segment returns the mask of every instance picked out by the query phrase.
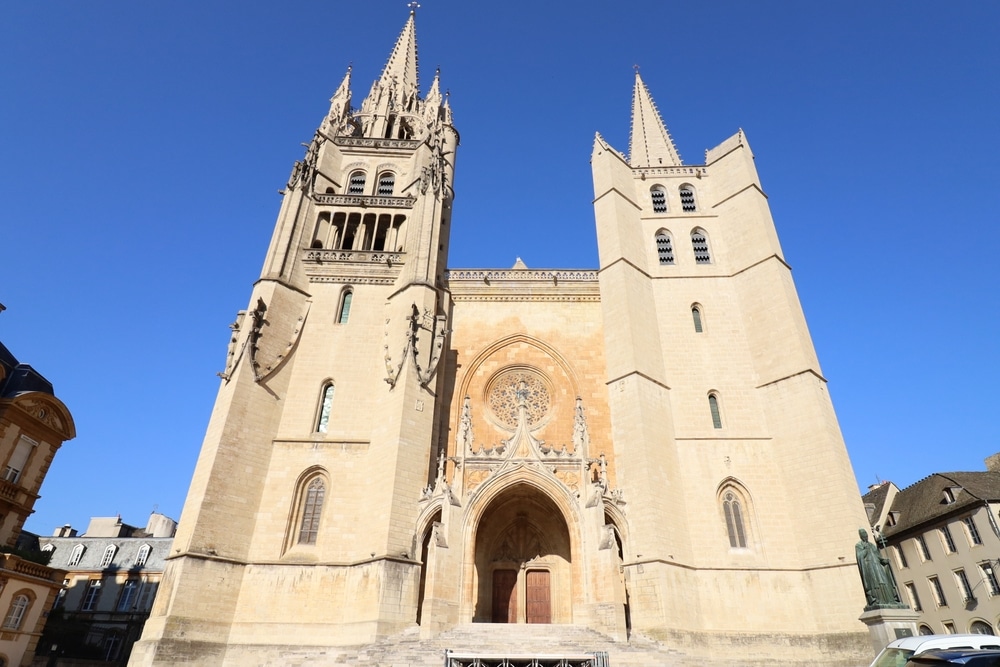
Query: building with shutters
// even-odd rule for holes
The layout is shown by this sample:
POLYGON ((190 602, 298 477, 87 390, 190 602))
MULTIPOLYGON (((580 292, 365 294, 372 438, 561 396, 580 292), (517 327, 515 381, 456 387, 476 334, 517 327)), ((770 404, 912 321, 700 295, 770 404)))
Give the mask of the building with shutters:
POLYGON ((17 547, 25 520, 32 512, 45 476, 57 451, 65 441, 75 437, 75 426, 69 410, 55 395, 52 384, 30 365, 22 363, 0 343, 0 482, 0 617, 0 667, 16 666, 30 662, 40 637, 45 615, 55 600, 63 579, 63 572, 46 564, 41 554, 17 547))
POLYGON ((919 613, 918 628, 922 634, 963 633, 1000 634, 1000 480, 1000 454, 987 459, 988 471, 935 473, 901 490, 890 481, 874 486, 862 497, 875 535, 881 534, 883 555, 889 560, 903 600, 919 613))
POLYGON ((143 529, 123 523, 120 517, 93 517, 82 536, 70 526, 58 527, 52 537, 38 537, 40 549, 51 555, 50 565, 64 571, 63 586, 48 618, 39 647, 39 655, 47 658, 97 660, 115 664, 126 664, 133 644, 139 638, 157 591, 176 527, 176 521, 154 511, 143 529))
POLYGON ((451 665, 476 664, 478 652, 518 652, 521 660, 565 646, 611 657, 648 649, 644 664, 664 664, 666 648, 697 661, 747 659, 845 665, 870 662, 868 634, 858 618, 865 604, 852 549, 865 516, 843 440, 746 137, 741 130, 706 152, 704 163, 683 163, 641 78, 635 74, 629 155, 596 136, 591 157, 599 266, 575 270, 448 267, 449 231, 476 212, 452 216, 458 132, 438 73, 423 96, 418 83, 415 18, 410 15, 381 74, 356 106, 349 69, 286 186, 260 278, 232 328, 221 385, 157 601, 130 664, 153 665, 417 664, 417 654, 438 665, 445 648, 451 665))

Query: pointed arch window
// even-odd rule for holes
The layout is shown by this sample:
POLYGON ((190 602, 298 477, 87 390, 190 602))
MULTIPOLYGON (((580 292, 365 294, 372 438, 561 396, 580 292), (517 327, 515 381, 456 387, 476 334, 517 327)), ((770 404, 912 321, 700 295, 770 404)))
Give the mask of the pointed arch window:
POLYGON ((349 179, 348 194, 357 195, 363 195, 365 190, 366 174, 364 171, 356 171, 351 173, 349 179))
POLYGON ((319 522, 325 495, 325 484, 322 478, 316 477, 309 482, 303 500, 301 518, 297 543, 302 544, 315 544, 318 536, 319 522))
POLYGON ((69 567, 73 567, 79 565, 82 559, 86 547, 82 544, 77 544, 74 548, 72 552, 67 564, 69 567))
POLYGON ((22 621, 30 603, 30 598, 25 594, 19 594, 13 600, 3 623, 3 628, 9 630, 16 630, 20 628, 22 621))
POLYGON ((694 329, 696 333, 703 333, 703 325, 701 308, 697 303, 691 306, 691 310, 693 321, 694 329))
POLYGON ((337 324, 345 324, 348 322, 353 298, 353 289, 346 287, 342 294, 340 305, 338 312, 337 319, 337 324))
POLYGON ((715 393, 710 393, 708 397, 709 406, 713 425, 713 428, 718 429, 722 429, 722 423, 718 395, 715 393))
POLYGON ((655 236, 659 265, 673 265, 675 261, 672 240, 669 232, 661 229, 655 236))
POLYGON ((697 209, 696 205, 694 188, 690 184, 685 184, 680 187, 679 191, 682 210, 685 212, 695 212, 697 209))
POLYGON ((650 194, 654 213, 666 213, 667 209, 666 192, 662 185, 653 185, 650 190, 650 194))
POLYGON ((738 496, 731 489, 725 491, 723 497, 723 508, 730 545, 731 548, 747 548, 747 541, 743 507, 738 496))
POLYGON ((691 232, 691 239, 695 260, 697 264, 711 264, 711 256, 706 233, 702 228, 697 228, 691 232))
POLYGON ((377 192, 378 196, 392 196, 394 191, 395 175, 390 172, 386 172, 379 177, 377 192))
POLYGON ((99 567, 103 569, 109 567, 111 564, 117 551, 117 547, 113 545, 109 545, 105 550, 102 557, 99 567))
POLYGON ((332 406, 335 388, 331 382, 324 386, 321 396, 321 401, 319 415, 315 431, 323 434, 327 432, 332 406))

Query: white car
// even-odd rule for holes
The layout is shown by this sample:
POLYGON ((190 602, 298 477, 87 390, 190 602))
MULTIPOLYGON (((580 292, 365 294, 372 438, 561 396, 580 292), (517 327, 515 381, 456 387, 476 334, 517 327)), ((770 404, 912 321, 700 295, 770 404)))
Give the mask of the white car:
POLYGON ((876 657, 869 667, 904 667, 911 656, 935 649, 1000 649, 1000 637, 981 634, 944 634, 942 635, 924 635, 907 637, 895 640, 887 645, 876 657))

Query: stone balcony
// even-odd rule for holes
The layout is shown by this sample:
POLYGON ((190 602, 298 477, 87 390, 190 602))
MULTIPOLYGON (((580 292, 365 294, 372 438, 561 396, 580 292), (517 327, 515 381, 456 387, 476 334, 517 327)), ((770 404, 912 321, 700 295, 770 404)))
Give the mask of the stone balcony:
POLYGON ((312 196, 317 204, 343 207, 366 208, 412 209, 416 201, 414 197, 375 196, 335 194, 326 194, 317 193, 312 196))

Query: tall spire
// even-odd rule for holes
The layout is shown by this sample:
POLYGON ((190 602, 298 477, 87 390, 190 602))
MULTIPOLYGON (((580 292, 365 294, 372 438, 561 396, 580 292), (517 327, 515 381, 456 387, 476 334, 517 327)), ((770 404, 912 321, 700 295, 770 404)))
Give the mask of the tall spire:
POLYGON ((411 12, 395 44, 391 54, 379 80, 379 85, 384 89, 391 87, 393 82, 404 100, 417 95, 418 87, 418 76, 417 47, 415 29, 415 9, 411 7, 411 12))
POLYGON ((664 124, 656 106, 636 67, 632 107, 632 119, 630 139, 630 166, 634 168, 656 166, 681 166, 682 161, 664 124))

